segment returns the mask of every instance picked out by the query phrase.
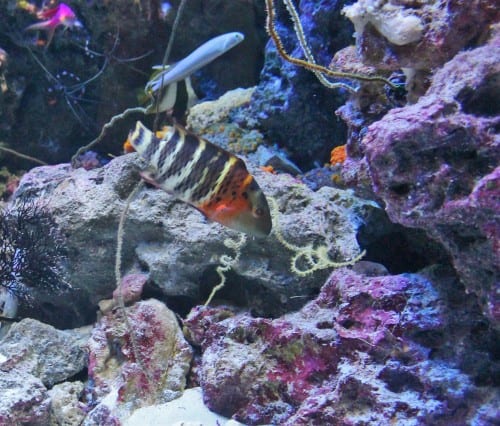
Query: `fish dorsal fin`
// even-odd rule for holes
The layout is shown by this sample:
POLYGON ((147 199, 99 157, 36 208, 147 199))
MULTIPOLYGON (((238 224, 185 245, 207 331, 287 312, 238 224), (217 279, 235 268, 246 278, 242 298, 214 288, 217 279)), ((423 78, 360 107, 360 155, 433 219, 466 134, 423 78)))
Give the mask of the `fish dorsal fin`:
POLYGON ((156 65, 152 66, 152 69, 156 71, 163 71, 168 69, 174 64, 169 64, 165 65, 156 65))

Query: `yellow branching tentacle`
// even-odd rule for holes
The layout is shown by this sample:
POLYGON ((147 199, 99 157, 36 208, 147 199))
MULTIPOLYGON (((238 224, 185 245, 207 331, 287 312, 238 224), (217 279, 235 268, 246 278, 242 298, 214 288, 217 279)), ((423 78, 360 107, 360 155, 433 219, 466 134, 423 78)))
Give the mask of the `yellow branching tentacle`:
MULTIPOLYGON (((273 232, 277 239, 282 245, 293 253, 290 262, 290 271, 300 277, 304 277, 317 271, 329 268, 336 268, 353 265, 361 259, 367 253, 364 250, 354 258, 343 262, 337 262, 332 260, 329 255, 329 247, 325 244, 316 246, 312 243, 302 246, 295 245, 285 239, 282 233, 279 223, 279 209, 276 200, 272 197, 267 197, 270 204, 273 221, 273 232), (298 265, 308 265, 305 269, 298 265)), ((205 306, 209 305, 217 291, 223 288, 226 282, 226 273, 239 261, 241 254, 241 250, 247 240, 246 234, 240 234, 238 239, 229 239, 224 240, 224 245, 235 252, 233 257, 226 254, 220 257, 220 265, 215 269, 221 281, 214 287, 205 303, 205 306)))
POLYGON ((246 242, 247 238, 246 234, 241 233, 238 240, 228 239, 224 240, 224 245, 228 248, 234 251, 234 257, 225 254, 220 257, 221 264, 215 269, 220 278, 220 283, 213 288, 209 296, 204 305, 206 306, 210 304, 210 303, 217 291, 218 291, 224 287, 226 280, 225 272, 227 272, 238 262, 241 255, 241 249, 246 242))
POLYGON ((273 197, 268 197, 271 208, 271 213, 273 220, 273 232, 279 242, 286 248, 294 253, 291 259, 290 269, 295 274, 302 277, 309 275, 317 271, 329 268, 336 268, 353 265, 361 259, 366 254, 365 250, 352 259, 342 262, 333 261, 328 254, 330 248, 326 245, 319 245, 315 247, 313 243, 302 246, 298 246, 291 243, 286 240, 283 235, 279 223, 279 209, 276 201, 273 197), (299 267, 300 264, 309 266, 306 269, 299 267))

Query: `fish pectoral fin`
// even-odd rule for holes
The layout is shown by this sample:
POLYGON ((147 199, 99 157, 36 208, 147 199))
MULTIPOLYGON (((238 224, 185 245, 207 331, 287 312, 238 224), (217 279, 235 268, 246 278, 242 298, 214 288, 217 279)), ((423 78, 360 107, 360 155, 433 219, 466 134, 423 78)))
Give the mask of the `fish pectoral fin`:
POLYGON ((144 170, 146 171, 142 171, 139 173, 142 179, 148 183, 158 188, 161 188, 159 184, 156 181, 154 176, 154 172, 150 170, 144 170))
POLYGON ((149 184, 167 193, 175 196, 175 193, 163 187, 156 181, 155 173, 156 172, 151 169, 147 169, 139 173, 142 179, 149 184))
POLYGON ((172 66, 170 65, 156 65, 152 66, 153 71, 154 70, 158 70, 162 71, 166 70, 172 66))
POLYGON ((209 211, 201 211, 209 220, 214 221, 220 223, 225 223, 228 218, 232 216, 239 211, 237 207, 224 203, 222 203, 209 211))
POLYGON ((189 109, 196 104, 199 100, 192 86, 191 79, 190 77, 186 77, 185 82, 186 90, 188 98, 187 103, 187 109, 189 109))

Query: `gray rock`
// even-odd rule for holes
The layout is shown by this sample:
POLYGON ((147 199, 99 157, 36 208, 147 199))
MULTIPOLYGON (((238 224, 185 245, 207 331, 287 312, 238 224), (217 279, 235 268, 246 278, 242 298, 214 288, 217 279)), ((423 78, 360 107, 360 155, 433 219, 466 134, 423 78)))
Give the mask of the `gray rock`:
MULTIPOLYGON (((356 237, 357 228, 377 209, 375 204, 355 197, 351 192, 332 188, 323 188, 314 193, 291 176, 280 174, 276 175, 252 169, 266 196, 275 198, 280 211, 274 221, 274 233, 263 239, 248 238, 236 251, 241 254, 227 274, 226 288, 219 294, 240 303, 247 303, 262 315, 276 315, 300 307, 311 292, 315 292, 328 274, 328 269, 300 276, 291 271, 292 257, 299 269, 308 270, 308 257, 321 245, 336 263, 352 259, 360 253, 356 237), (285 239, 295 247, 295 253, 278 241, 275 233, 279 227, 285 239)), ((139 180, 137 154, 116 158, 103 168, 87 171, 81 169, 73 170, 67 165, 36 168, 24 176, 16 195, 18 199, 33 197, 43 202, 67 237, 68 251, 67 274, 77 297, 51 298, 51 304, 73 310, 77 318, 88 318, 94 311, 99 300, 109 298, 115 287, 114 267, 118 221, 128 195, 139 180)), ((122 273, 143 269, 149 272, 150 283, 159 288, 166 296, 188 298, 193 303, 204 302, 212 287, 220 281, 215 269, 221 265, 222 256, 235 257, 234 245, 241 235, 216 223, 209 223, 199 212, 158 189, 145 187, 136 196, 131 204, 125 227, 122 255, 122 273)))
POLYGON ((41 380, 45 386, 50 387, 56 383, 64 381, 83 370, 86 364, 86 355, 84 349, 85 342, 89 334, 76 331, 66 331, 58 330, 51 326, 32 319, 25 319, 20 322, 13 324, 6 336, 0 343, 0 352, 3 356, 0 360, 0 369, 6 371, 16 371, 32 375, 41 380))

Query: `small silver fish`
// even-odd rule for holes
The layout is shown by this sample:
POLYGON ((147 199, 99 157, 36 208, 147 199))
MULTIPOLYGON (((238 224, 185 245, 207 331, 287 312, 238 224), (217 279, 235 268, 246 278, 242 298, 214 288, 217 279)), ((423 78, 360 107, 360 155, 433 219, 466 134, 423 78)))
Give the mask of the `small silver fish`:
POLYGON ((188 100, 196 99, 189 77, 196 71, 232 48, 244 40, 244 34, 237 32, 231 32, 213 38, 201 45, 186 57, 180 61, 171 66, 154 65, 153 69, 159 70, 145 86, 145 91, 149 96, 156 95, 163 90, 158 104, 148 108, 148 112, 162 112, 172 108, 176 102, 178 92, 177 83, 185 81, 188 100))

